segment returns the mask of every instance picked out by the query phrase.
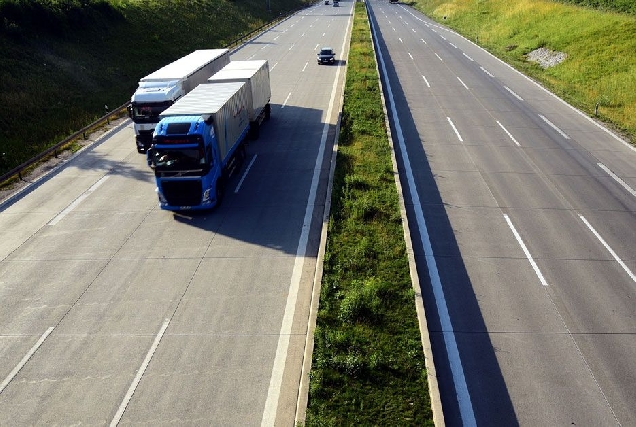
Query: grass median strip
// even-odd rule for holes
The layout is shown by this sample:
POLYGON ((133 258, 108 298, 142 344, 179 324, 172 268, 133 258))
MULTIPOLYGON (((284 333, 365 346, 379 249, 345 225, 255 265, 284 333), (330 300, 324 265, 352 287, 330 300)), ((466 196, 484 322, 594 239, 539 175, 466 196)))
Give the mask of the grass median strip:
POLYGON ((348 64, 342 122, 334 181, 331 213, 315 339, 306 426, 351 425, 433 425, 426 375, 425 362, 420 338, 399 206, 381 97, 376 63, 364 3, 356 3, 348 64))

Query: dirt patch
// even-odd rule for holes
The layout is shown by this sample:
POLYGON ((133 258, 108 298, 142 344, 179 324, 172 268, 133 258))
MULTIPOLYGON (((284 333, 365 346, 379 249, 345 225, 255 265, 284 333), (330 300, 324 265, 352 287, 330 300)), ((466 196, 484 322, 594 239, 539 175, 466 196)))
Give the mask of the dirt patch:
POLYGON ((531 52, 526 55, 526 60, 531 62, 535 62, 539 64, 543 69, 555 66, 559 64, 567 59, 567 54, 563 52, 553 51, 549 49, 545 48, 540 48, 531 52))

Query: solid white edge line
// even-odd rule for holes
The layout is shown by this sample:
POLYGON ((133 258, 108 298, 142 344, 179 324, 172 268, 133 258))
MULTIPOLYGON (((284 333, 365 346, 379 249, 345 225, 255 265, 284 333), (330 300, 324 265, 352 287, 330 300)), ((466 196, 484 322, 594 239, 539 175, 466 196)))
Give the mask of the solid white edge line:
POLYGON ((54 329, 54 327, 49 327, 41 336, 37 342, 33 346, 30 350, 14 368, 4 380, 0 385, 0 395, 7 386, 24 366, 46 339, 54 329))
MULTIPOLYGON (((440 321, 443 334, 443 338, 448 357, 459 409, 463 425, 469 427, 476 426, 475 416, 462 365, 461 359, 458 348, 437 266, 417 189, 413 172, 410 163, 400 122, 392 92, 392 87, 387 79, 386 88, 392 117, 394 121, 398 143, 403 161, 404 173, 407 181, 422 245, 425 255, 426 263, 440 321)), ((382 70, 385 76, 388 74, 381 50, 376 50, 382 70)), ((375 28, 371 22, 373 35, 375 36, 375 28)))
POLYGON ((608 251, 616 261, 624 270, 630 277, 636 283, 636 277, 622 260, 618 256, 614 251, 609 245, 591 225, 586 219, 583 215, 578 215, 583 222, 608 251))
POLYGON ((513 142, 518 146, 520 146, 519 142, 515 139, 507 129, 498 121, 495 122, 504 130, 504 131, 513 142))
POLYGON ((455 126, 453 122, 450 117, 447 117, 447 119, 449 123, 454 131, 459 140, 459 141, 463 142, 463 140, 459 132, 455 126))
MULTIPOLYGON (((305 261, 309 234, 320 176, 322 168, 321 166, 323 158, 330 126, 329 119, 332 113, 337 91, 339 77, 342 67, 338 67, 334 81, 322 133, 319 150, 316 158, 309 195, 306 207, 301 234, 299 240, 284 313, 278 340, 276 353, 272 369, 268 391, 262 417, 261 426, 265 427, 274 426, 276 418, 289 344, 302 272, 305 261)), ((340 51, 344 51, 347 38, 345 33, 340 51)), ((349 16, 349 27, 352 21, 352 16, 349 16)))
POLYGON ((636 191, 629 186, 628 184, 615 174, 607 167, 603 164, 601 163, 597 163, 598 166, 602 169, 624 188, 626 190, 635 197, 636 197, 636 191))
POLYGON ((259 154, 255 154, 250 162, 247 167, 235 189, 234 192, 236 194, 238 193, 241 187, 256 159, 258 155, 259 154))
POLYGON ((540 281, 543 286, 547 287, 548 284, 537 265, 531 255, 525 244, 507 214, 504 214, 504 217, 510 228, 513 234, 518 242, 536 274, 540 281))
POLYGON ((165 319, 162 326, 155 339, 135 377, 128 390, 123 400, 120 405, 118 410, 110 424, 111 427, 116 427, 123 415, 128 404, 134 393, 158 346, 170 322, 170 319, 165 319))

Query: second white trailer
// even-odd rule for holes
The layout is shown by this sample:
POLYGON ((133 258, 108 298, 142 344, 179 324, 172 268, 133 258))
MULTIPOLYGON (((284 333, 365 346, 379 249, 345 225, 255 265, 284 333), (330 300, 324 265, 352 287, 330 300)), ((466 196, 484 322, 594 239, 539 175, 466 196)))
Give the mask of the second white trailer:
POLYGON ((245 82, 248 86, 250 94, 250 100, 248 110, 248 114, 250 122, 250 137, 255 140, 259 134, 260 125, 263 120, 269 120, 271 113, 271 108, 270 104, 271 92, 268 60, 254 60, 250 61, 232 61, 207 80, 212 84, 216 83, 245 82))

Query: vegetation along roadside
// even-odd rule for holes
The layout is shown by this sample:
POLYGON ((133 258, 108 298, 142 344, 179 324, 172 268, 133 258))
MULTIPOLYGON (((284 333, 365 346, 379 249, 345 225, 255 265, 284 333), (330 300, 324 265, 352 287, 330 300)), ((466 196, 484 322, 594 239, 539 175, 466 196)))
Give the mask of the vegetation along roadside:
POLYGON ((311 2, 304 0, 278 0, 274 2, 259 0, 230 1, 226 0, 0 0, 0 131, 0 176, 28 160, 117 107, 128 101, 141 77, 194 50, 226 47, 242 36, 311 2))
POLYGON ((411 283, 397 192, 380 92, 379 81, 368 21, 364 3, 356 3, 349 55, 341 128, 335 173, 321 293, 314 340, 315 344, 310 379, 306 426, 379 425, 433 425, 424 358, 415 308, 415 296, 411 283))
POLYGON ((606 0, 565 0, 561 2, 545 0, 493 0, 485 1, 463 0, 415 0, 411 4, 419 10, 475 42, 525 74, 536 80, 562 98, 590 116, 597 117, 632 141, 636 135, 636 38, 636 0, 626 0, 618 2, 606 0), (554 66, 543 67, 537 63, 528 60, 530 53, 541 48, 548 52, 561 54, 563 60, 554 66))

